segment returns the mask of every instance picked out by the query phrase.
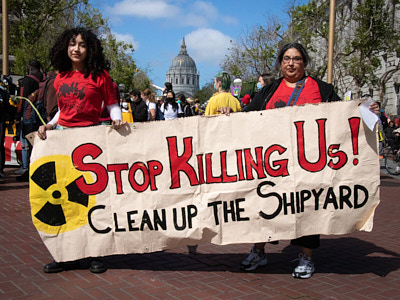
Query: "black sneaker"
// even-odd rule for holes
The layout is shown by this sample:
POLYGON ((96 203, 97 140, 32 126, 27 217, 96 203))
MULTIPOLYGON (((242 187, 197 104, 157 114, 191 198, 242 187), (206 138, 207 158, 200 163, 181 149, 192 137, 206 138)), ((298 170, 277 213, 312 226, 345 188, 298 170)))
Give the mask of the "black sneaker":
POLYGON ((89 263, 89 268, 90 272, 95 273, 103 273, 107 271, 107 267, 106 269, 104 262, 99 259, 91 259, 89 263))

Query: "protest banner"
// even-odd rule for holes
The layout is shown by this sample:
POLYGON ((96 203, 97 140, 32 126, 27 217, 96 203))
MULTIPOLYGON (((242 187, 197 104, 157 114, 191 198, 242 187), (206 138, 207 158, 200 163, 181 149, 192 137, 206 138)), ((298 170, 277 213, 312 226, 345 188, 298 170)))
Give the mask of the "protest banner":
POLYGON ((373 132, 364 125, 359 112, 360 101, 350 101, 290 107, 265 111, 206 117, 200 116, 173 120, 130 124, 117 131, 108 126, 49 131, 47 140, 40 140, 35 134, 29 137, 34 142, 30 171, 30 198, 33 222, 45 244, 57 262, 68 261, 86 257, 96 257, 116 254, 143 253, 208 242, 216 244, 248 243, 289 239, 312 234, 344 234, 359 230, 372 231, 374 211, 379 202, 379 165, 376 127, 373 132))

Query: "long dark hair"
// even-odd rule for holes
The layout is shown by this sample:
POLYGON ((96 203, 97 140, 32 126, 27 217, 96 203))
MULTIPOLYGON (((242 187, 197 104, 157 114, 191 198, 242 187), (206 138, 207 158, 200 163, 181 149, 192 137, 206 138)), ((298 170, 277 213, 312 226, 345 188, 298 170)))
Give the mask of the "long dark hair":
POLYGON ((175 94, 171 89, 167 94, 165 99, 165 103, 164 107, 166 108, 169 105, 171 105, 174 111, 175 112, 178 108, 178 103, 177 103, 175 98, 175 94), (173 99, 171 100, 169 100, 168 95, 168 93, 171 93, 173 95, 173 99))
POLYGON ((76 27, 78 28, 67 29, 59 36, 50 52, 50 59, 53 67, 60 72, 68 71, 72 69, 72 63, 68 55, 68 48, 70 40, 80 34, 85 42, 87 49, 87 55, 84 64, 84 77, 86 78, 92 75, 93 80, 107 68, 107 62, 104 56, 100 40, 97 37, 91 30, 81 27, 76 27))

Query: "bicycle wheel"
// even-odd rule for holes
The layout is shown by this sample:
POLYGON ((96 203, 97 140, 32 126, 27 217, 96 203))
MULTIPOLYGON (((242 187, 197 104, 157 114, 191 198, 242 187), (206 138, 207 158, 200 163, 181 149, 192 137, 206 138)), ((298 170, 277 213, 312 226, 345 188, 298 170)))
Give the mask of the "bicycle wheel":
POLYGON ((395 173, 398 165, 395 154, 391 151, 385 155, 385 167, 388 173, 392 175, 398 175, 395 173))

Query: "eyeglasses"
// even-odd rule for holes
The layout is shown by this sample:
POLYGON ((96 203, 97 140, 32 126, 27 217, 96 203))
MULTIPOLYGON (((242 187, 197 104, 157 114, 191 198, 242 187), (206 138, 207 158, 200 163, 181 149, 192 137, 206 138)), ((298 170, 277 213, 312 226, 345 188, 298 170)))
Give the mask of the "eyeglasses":
POLYGON ((295 63, 299 63, 304 60, 303 59, 303 58, 299 56, 292 57, 286 56, 285 57, 284 55, 283 60, 285 63, 289 63, 291 60, 295 63))

